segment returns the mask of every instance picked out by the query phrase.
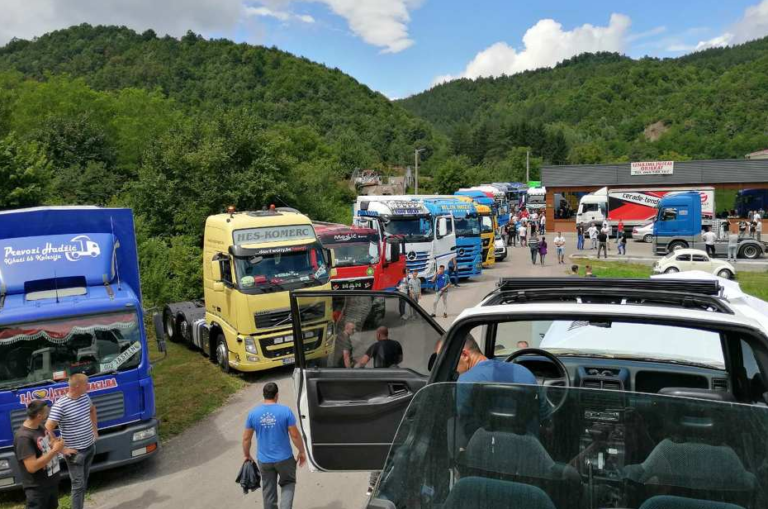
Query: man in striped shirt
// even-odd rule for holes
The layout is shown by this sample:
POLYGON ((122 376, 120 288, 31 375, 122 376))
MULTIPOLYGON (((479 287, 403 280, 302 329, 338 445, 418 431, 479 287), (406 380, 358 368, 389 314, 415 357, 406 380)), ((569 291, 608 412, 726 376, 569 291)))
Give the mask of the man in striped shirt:
POLYGON ((71 509, 83 509, 89 473, 95 452, 95 442, 98 437, 97 418, 96 410, 87 394, 88 390, 88 377, 82 373, 70 376, 68 393, 54 403, 50 411, 46 427, 51 436, 58 425, 62 437, 67 448, 76 450, 74 454, 65 457, 71 481, 71 509))

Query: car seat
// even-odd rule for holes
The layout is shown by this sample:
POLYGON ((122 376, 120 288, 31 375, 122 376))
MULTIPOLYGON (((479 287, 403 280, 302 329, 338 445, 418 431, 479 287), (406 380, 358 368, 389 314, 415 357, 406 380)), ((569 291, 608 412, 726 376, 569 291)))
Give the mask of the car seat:
POLYGON ((645 501, 639 509, 744 509, 743 507, 728 503, 707 501, 707 500, 694 499, 672 496, 656 496, 645 501))
POLYGON ((460 480, 454 485, 442 509, 557 509, 552 501, 543 490, 534 486, 514 482, 474 477, 468 477, 460 480))

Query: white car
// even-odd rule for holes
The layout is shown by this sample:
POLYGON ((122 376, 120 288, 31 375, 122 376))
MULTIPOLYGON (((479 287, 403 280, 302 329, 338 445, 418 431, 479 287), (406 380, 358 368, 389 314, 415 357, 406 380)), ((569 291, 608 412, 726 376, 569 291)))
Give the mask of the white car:
POLYGON ((650 222, 640 227, 634 227, 632 233, 632 238, 636 241, 641 241, 647 243, 652 243, 653 239, 653 230, 654 222, 650 222))
POLYGON ((507 248, 505 240, 501 236, 495 238, 494 245, 494 254, 496 261, 503 261, 507 256, 507 248))
POLYGON ((736 276, 736 271, 735 267, 726 261, 719 260, 711 258, 705 251, 694 249, 680 249, 669 254, 654 264, 653 271, 658 274, 665 273, 673 273, 697 270, 713 274, 726 279, 732 279, 736 276))

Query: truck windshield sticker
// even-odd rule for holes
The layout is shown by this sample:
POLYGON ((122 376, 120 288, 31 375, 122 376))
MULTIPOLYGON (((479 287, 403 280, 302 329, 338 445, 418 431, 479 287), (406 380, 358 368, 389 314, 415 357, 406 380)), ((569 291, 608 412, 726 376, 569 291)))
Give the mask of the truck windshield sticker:
POLYGON ((314 230, 311 225, 292 225, 288 226, 263 227, 259 228, 244 229, 233 232, 233 240, 235 245, 269 242, 298 241, 296 240, 315 240, 316 238, 314 230))
POLYGON ((132 344, 123 352, 110 361, 109 362, 100 364, 100 372, 117 370, 121 366, 130 359, 137 353, 141 351, 142 347, 141 343, 138 341, 132 344))
POLYGON ((259 249, 249 250, 249 256, 262 256, 282 254, 307 251, 308 246, 304 245, 298 246, 279 247, 271 248, 263 248, 259 249))
MULTIPOLYGON (((19 400, 22 405, 27 406, 34 400, 45 400, 54 403, 68 392, 68 387, 64 387, 36 389, 18 393, 19 400)), ((95 392, 118 387, 118 381, 114 378, 93 381, 89 383, 88 392, 95 392)))
POLYGON ((321 241, 325 244, 358 243, 378 242, 378 237, 374 234, 360 234, 352 232, 350 233, 327 235, 321 235, 321 241))

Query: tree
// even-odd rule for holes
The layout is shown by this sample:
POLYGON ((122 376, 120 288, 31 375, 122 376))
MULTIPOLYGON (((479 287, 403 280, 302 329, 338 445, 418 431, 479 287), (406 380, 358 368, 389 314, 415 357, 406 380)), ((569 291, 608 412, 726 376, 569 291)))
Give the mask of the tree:
POLYGON ((440 194, 452 194, 459 189, 463 187, 467 187, 473 185, 473 174, 471 162, 467 156, 452 156, 436 170, 433 180, 435 191, 440 194))
POLYGON ((0 209, 26 207, 40 205, 44 200, 46 193, 46 187, 49 177, 49 166, 44 152, 39 145, 33 142, 21 142, 12 134, 0 140, 0 191, 0 209))
POLYGON ((569 156, 569 159, 572 164, 598 164, 603 162, 605 157, 602 149, 597 143, 592 142, 586 144, 580 145, 573 148, 569 156))

